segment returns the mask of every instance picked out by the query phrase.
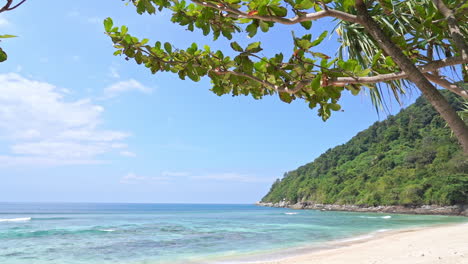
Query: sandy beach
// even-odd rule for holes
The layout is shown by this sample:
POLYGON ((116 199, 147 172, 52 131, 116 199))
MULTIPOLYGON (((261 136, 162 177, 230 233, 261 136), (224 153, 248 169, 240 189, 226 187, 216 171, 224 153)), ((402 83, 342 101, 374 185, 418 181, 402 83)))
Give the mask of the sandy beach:
POLYGON ((468 223, 463 224, 394 231, 380 235, 372 239, 351 242, 337 248, 321 250, 290 257, 278 261, 260 262, 264 264, 387 264, 430 264, 434 263, 441 264, 468 264, 468 223))

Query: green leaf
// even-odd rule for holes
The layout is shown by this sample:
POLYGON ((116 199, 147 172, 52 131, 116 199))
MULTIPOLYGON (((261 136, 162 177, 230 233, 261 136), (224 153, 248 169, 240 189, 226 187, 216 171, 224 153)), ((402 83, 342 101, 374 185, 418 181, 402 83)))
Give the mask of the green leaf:
POLYGON ((259 21, 260 29, 261 27, 262 32, 266 32, 268 31, 270 27, 269 24, 263 21, 259 21))
POLYGON ((164 49, 167 51, 165 52, 172 53, 172 46, 169 42, 165 42, 164 45, 164 49))
POLYGON ((141 52, 137 52, 135 56, 135 61, 138 63, 136 64, 141 64, 143 61, 143 57, 141 52))
POLYGON ((350 90, 353 95, 355 95, 359 94, 359 90, 360 91, 358 87, 353 85, 349 85, 345 87, 349 90, 350 90))
POLYGON ((109 17, 105 19, 103 23, 104 23, 104 25, 106 32, 110 32, 112 28, 113 24, 113 22, 111 18, 109 17))
POLYGON ((258 52, 262 50, 260 47, 261 42, 253 42, 255 43, 251 43, 247 46, 246 51, 249 52, 253 53, 258 52))
POLYGON ((7 54, 2 50, 4 49, 0 48, 0 62, 3 62, 7 60, 7 54))
POLYGON ((359 76, 368 76, 371 71, 370 67, 369 69, 362 70, 359 74, 359 76))
POLYGON ((348 11, 350 7, 352 7, 353 6, 355 1, 353 0, 343 0, 343 7, 345 11, 348 11))
POLYGON ((382 51, 380 50, 373 56, 372 61, 372 66, 376 65, 377 62, 381 56, 382 55, 382 51))
POLYGON ((386 65, 387 65, 391 67, 392 67, 396 66, 395 62, 393 60, 390 56, 387 56, 385 59, 385 61, 386 65))
POLYGON ((14 35, 4 34, 6 35, 0 35, 0 38, 13 38, 18 37, 14 35))
POLYGON ((243 52, 243 50, 241 46, 236 42, 231 42, 230 45, 232 49, 239 52, 243 52))
POLYGON ((310 52, 310 54, 316 57, 318 57, 324 59, 329 59, 331 58, 327 55, 319 52, 310 52))
POLYGON ((256 35, 258 27, 258 24, 257 24, 254 22, 252 23, 246 27, 246 31, 250 34, 247 35, 251 38, 256 35))
POLYGON ((342 107, 338 104, 329 104, 329 108, 334 111, 339 111, 341 108, 342 107))
POLYGON ((312 46, 312 44, 309 40, 303 39, 298 39, 296 42, 297 46, 302 49, 307 50, 312 46))
POLYGON ((317 39, 312 42, 312 47, 319 45, 328 34, 328 31, 324 31, 317 39))
POLYGON ((313 7, 314 5, 314 1, 308 0, 304 0, 300 1, 296 1, 301 3, 295 5, 294 8, 299 9, 309 9, 313 7))
POLYGON ((320 88, 321 76, 321 74, 318 74, 312 81, 311 84, 311 88, 314 90, 318 90, 316 89, 320 88))
POLYGON ((287 14, 287 9, 283 7, 279 6, 269 6, 268 8, 277 16, 281 17, 285 17, 287 14))
POLYGON ((190 79, 195 82, 201 81, 200 80, 200 76, 198 76, 196 72, 195 72, 191 69, 187 71, 187 74, 190 79))
POLYGON ((279 99, 280 97, 281 101, 288 103, 291 103, 292 102, 294 98, 288 93, 282 92, 279 93, 279 99))
POLYGON ((124 25, 122 25, 121 28, 121 35, 126 35, 128 31, 128 27, 124 25))
POLYGON ((305 29, 309 30, 312 26, 312 21, 305 21, 300 23, 302 27, 303 26, 305 29))

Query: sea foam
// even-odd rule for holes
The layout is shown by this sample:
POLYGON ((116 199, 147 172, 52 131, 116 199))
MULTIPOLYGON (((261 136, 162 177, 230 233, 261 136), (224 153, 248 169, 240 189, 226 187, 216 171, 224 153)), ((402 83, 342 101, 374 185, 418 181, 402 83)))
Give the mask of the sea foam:
POLYGON ((287 212, 284 214, 289 215, 295 215, 299 213, 295 212, 287 212))
POLYGON ((389 219, 393 217, 391 216, 378 216, 380 217, 374 216, 359 216, 360 218, 375 219, 381 218, 382 219, 389 219))
POLYGON ((4 219, 0 218, 0 222, 19 222, 30 221, 31 219, 31 217, 25 217, 23 218, 11 218, 7 219, 9 218, 4 219))
POLYGON ((106 232, 114 232, 117 230, 113 229, 98 229, 99 231, 106 232))

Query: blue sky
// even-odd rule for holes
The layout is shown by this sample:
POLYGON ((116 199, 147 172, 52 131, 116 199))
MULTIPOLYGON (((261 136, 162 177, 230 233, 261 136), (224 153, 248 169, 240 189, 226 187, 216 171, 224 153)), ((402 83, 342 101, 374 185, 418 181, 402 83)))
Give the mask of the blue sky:
MULTIPOLYGON (((199 45, 208 44, 220 49, 227 48, 230 43, 223 39, 213 43, 210 37, 205 37, 199 32, 189 32, 169 22, 169 13, 139 16, 133 8, 118 0, 82 1, 30 1, 14 11, 0 15, 0 32, 20 36, 0 43, 9 55, 8 61, 0 65, 0 201, 114 202, 195 203, 251 203, 260 199, 268 190, 275 179, 282 177, 283 173, 311 161, 329 148, 344 143, 357 133, 380 119, 365 93, 355 96, 345 92, 341 100, 343 112, 337 112, 325 123, 301 101, 285 104, 275 97, 268 97, 257 101, 249 97, 217 96, 209 91, 210 83, 207 78, 197 83, 179 80, 176 75, 165 73, 153 75, 144 67, 114 56, 111 42, 103 32, 102 19, 112 17, 116 25, 128 25, 130 33, 141 38, 172 42, 177 47, 185 47, 196 41, 199 45)), ((240 33, 236 40, 243 44, 259 40, 263 41, 264 55, 280 51, 291 52, 291 29, 299 35, 304 32, 299 28, 277 26, 269 33, 250 39, 240 33)), ((322 52, 334 54, 338 46, 333 36, 321 45, 322 52)), ((326 28, 332 30, 330 21, 313 24, 312 34, 317 36, 326 28)), ((406 98, 406 103, 412 102, 417 95, 406 98)), ((397 112, 400 106, 391 106, 391 112, 397 112)))

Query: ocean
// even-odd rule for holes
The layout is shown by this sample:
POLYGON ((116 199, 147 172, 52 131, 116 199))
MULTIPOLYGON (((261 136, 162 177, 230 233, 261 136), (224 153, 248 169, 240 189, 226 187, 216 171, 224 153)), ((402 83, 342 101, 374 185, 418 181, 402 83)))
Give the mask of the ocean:
POLYGON ((273 259, 304 248, 322 247, 330 241, 339 240, 351 240, 357 237, 370 236, 380 231, 441 224, 468 222, 466 217, 407 215, 398 215, 367 213, 335 212, 259 207, 252 205, 178 204, 120 204, 76 203, 0 203, 0 263, 5 264, 54 264, 108 264, 211 263, 240 263, 252 260, 273 259))

